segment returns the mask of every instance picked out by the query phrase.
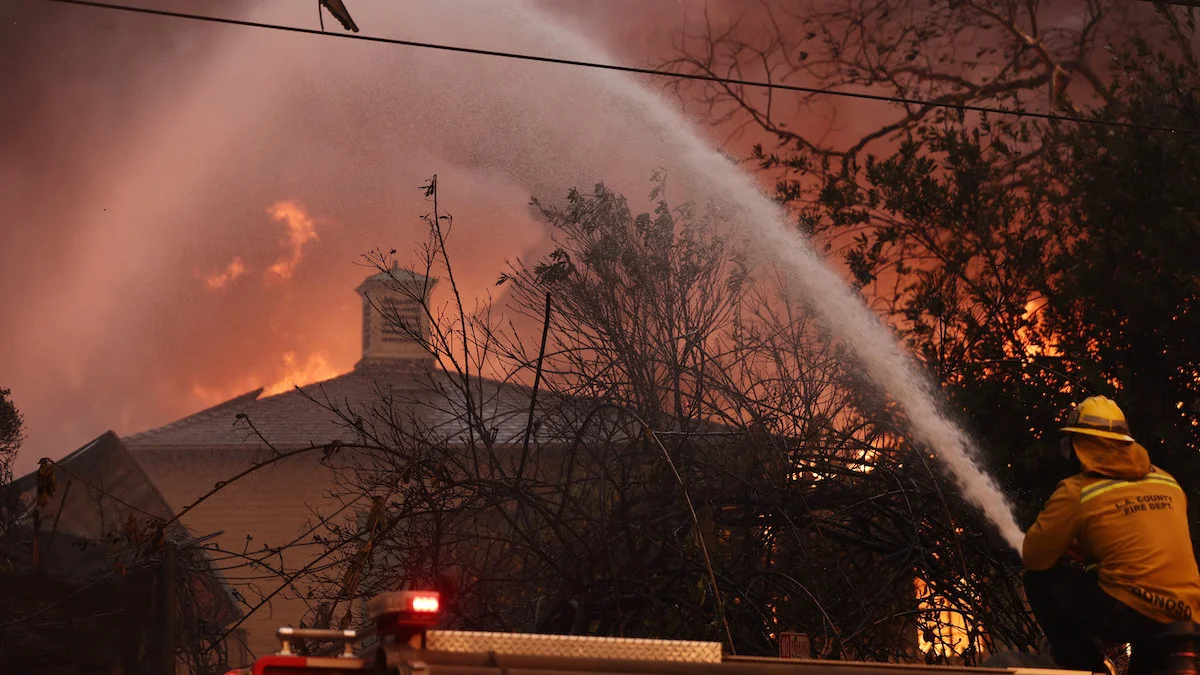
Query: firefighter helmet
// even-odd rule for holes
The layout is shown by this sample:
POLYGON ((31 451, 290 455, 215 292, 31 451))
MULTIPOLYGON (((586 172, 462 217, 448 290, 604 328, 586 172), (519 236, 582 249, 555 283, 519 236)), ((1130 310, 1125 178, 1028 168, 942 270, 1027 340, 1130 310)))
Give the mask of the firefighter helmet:
POLYGON ((1072 433, 1084 434, 1133 443, 1134 439, 1129 433, 1129 428, 1124 414, 1115 402, 1103 396, 1092 396, 1083 400, 1069 413, 1065 425, 1060 431, 1072 433))

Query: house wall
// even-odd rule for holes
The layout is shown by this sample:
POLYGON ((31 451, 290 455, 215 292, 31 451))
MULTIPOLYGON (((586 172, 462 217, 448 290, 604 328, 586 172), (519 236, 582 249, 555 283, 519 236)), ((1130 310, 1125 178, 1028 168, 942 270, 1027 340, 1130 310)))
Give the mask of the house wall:
MULTIPOLYGON (((328 471, 319 462, 319 451, 274 463, 229 484, 183 516, 182 524, 198 537, 220 531, 214 541, 222 550, 262 557, 264 547, 288 547, 267 561, 275 568, 292 575, 311 562, 322 550, 305 531, 318 521, 317 513, 328 514, 337 508, 327 495, 332 486, 328 471)), ((248 448, 141 448, 132 448, 135 456, 175 513, 223 481, 249 467, 259 451, 248 448)), ((277 651, 276 628, 286 625, 297 626, 311 604, 303 597, 309 588, 296 584, 282 590, 243 622, 249 651, 255 657, 277 651)), ((211 554, 226 580, 251 606, 242 608, 244 612, 283 585, 279 577, 259 567, 247 565, 245 559, 215 551, 211 554)))

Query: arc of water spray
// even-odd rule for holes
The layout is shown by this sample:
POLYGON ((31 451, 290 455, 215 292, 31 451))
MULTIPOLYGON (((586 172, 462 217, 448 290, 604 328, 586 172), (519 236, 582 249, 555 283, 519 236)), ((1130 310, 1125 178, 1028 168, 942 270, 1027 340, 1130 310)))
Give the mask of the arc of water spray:
MULTIPOLYGON (((623 112, 639 117, 665 153, 671 154, 692 184, 690 192, 706 195, 749 235, 748 240, 761 257, 777 262, 787 273, 793 285, 824 324, 843 339, 874 383, 896 401, 907 416, 913 439, 928 446, 952 475, 963 495, 995 525, 1007 543, 1020 552, 1023 538, 1009 504, 992 477, 985 472, 966 433, 942 414, 932 383, 902 350, 896 338, 825 262, 804 237, 793 228, 785 211, 764 195, 748 175, 707 144, 676 107, 623 73, 594 72, 595 83, 623 112)), ((583 58, 602 60, 609 56, 580 35, 551 21, 544 13, 523 4, 521 11, 538 37, 583 58)))
MULTIPOLYGON (((964 497, 982 511, 1012 548, 1021 552, 1023 535, 1012 514, 1011 506, 993 479, 980 464, 967 434, 942 414, 931 382, 902 350, 896 338, 823 260, 802 236, 786 227, 786 214, 767 199, 743 176, 738 176, 735 192, 741 196, 753 191, 757 199, 738 199, 741 215, 757 236, 756 247, 760 253, 778 262, 788 273, 792 283, 826 326, 842 338, 875 384, 894 399, 905 412, 914 439, 930 447, 955 480, 964 497)), ((696 151, 695 160, 714 173, 724 160, 704 156, 696 151)))
POLYGON ((826 326, 842 338, 875 384, 894 399, 905 412, 914 439, 930 447, 955 480, 962 494, 994 524, 1007 543, 1017 551, 1021 551, 1023 535, 1012 514, 1011 506, 993 479, 982 467, 966 433, 942 414, 931 382, 902 350, 896 338, 825 262, 802 235, 789 228, 787 216, 778 206, 762 195, 745 174, 733 171, 728 162, 712 151, 698 147, 698 139, 688 139, 689 153, 695 163, 710 181, 722 173, 729 174, 724 181, 739 216, 756 235, 753 243, 761 254, 778 262, 788 273, 792 283, 826 326))
MULTIPOLYGON (((486 65, 457 71, 456 86, 446 86, 444 64, 413 55, 400 65, 407 87, 423 92, 416 107, 402 89, 379 86, 387 78, 353 76, 348 60, 322 58, 326 55, 316 51, 306 54, 328 79, 322 88, 303 88, 304 93, 323 92, 342 105, 337 92, 408 112, 403 124, 388 128, 392 133, 419 135, 421 143, 442 143, 448 155, 508 177, 536 193, 583 175, 593 178, 606 161, 626 165, 648 159, 657 165, 672 167, 675 184, 714 203, 740 229, 760 258, 776 262, 787 274, 793 287, 831 330, 842 339, 874 383, 893 398, 906 414, 913 439, 928 446, 954 478, 964 496, 982 511, 1011 546, 1020 551, 1022 534, 1001 491, 980 465, 967 435, 941 414, 933 385, 902 350, 894 336, 791 225, 787 213, 759 190, 753 178, 712 148, 678 108, 625 73, 606 70, 572 70, 561 75, 548 65, 522 73, 486 65), (534 96, 521 89, 541 87, 534 96)), ((531 4, 513 0, 457 0, 452 3, 378 3, 376 11, 397 13, 398 23, 419 34, 423 25, 442 24, 482 42, 507 40, 588 62, 612 62, 610 55, 572 28, 559 24, 531 4)), ((361 106, 338 111, 360 114, 359 123, 375 125, 378 111, 361 106)), ((348 123, 340 113, 330 136, 338 139, 348 123)), ((286 63, 297 69, 302 61, 291 54, 286 63)))

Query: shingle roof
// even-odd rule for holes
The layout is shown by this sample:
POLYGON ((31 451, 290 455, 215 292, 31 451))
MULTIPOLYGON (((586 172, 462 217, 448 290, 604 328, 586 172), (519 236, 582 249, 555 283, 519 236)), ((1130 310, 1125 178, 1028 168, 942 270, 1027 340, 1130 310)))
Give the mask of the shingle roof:
MULTIPOLYGON (((261 388, 163 426, 126 437, 122 440, 135 452, 170 447, 238 446, 261 447, 265 445, 259 434, 277 449, 309 447, 335 441, 353 443, 357 436, 349 421, 359 416, 369 428, 391 418, 422 427, 428 435, 447 442, 464 442, 468 434, 461 378, 443 371, 426 369, 410 364, 401 368, 361 362, 354 370, 334 378, 263 398, 261 388)), ((525 386, 482 378, 471 378, 468 382, 474 401, 482 401, 482 427, 500 443, 521 443, 527 422, 530 390, 525 386)), ((544 429, 535 440, 542 442, 549 440, 544 429)), ((550 398, 544 392, 539 395, 539 407, 550 398)))
MULTIPOLYGON (((115 433, 109 431, 56 462, 58 490, 42 512, 45 519, 59 515, 58 531, 88 539, 103 540, 113 534, 113 528, 121 527, 130 515, 140 520, 148 518, 169 519, 173 512, 136 460, 132 457, 115 433), (69 491, 65 487, 69 481, 74 483, 69 491)), ((13 481, 12 488, 29 504, 35 500, 38 470, 13 481)))

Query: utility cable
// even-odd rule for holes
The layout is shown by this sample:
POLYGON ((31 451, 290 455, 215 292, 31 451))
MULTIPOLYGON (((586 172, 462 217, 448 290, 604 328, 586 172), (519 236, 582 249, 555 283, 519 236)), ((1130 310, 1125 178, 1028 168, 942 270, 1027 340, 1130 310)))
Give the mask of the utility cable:
POLYGON ((1193 8, 1200 8, 1200 0, 1142 0, 1140 1, 1158 5, 1170 5, 1193 8))
POLYGON ((329 33, 322 30, 141 7, 135 7, 91 0, 43 0, 52 2, 158 16, 345 39, 487 56, 671 78, 704 81, 716 83, 911 105, 950 109, 965 112, 974 112, 1142 130, 1200 134, 1200 129, 1180 128, 1158 125, 1088 118, 979 105, 910 98, 732 78, 724 78, 713 75, 674 72, 647 68, 457 46, 357 34, 329 33))

